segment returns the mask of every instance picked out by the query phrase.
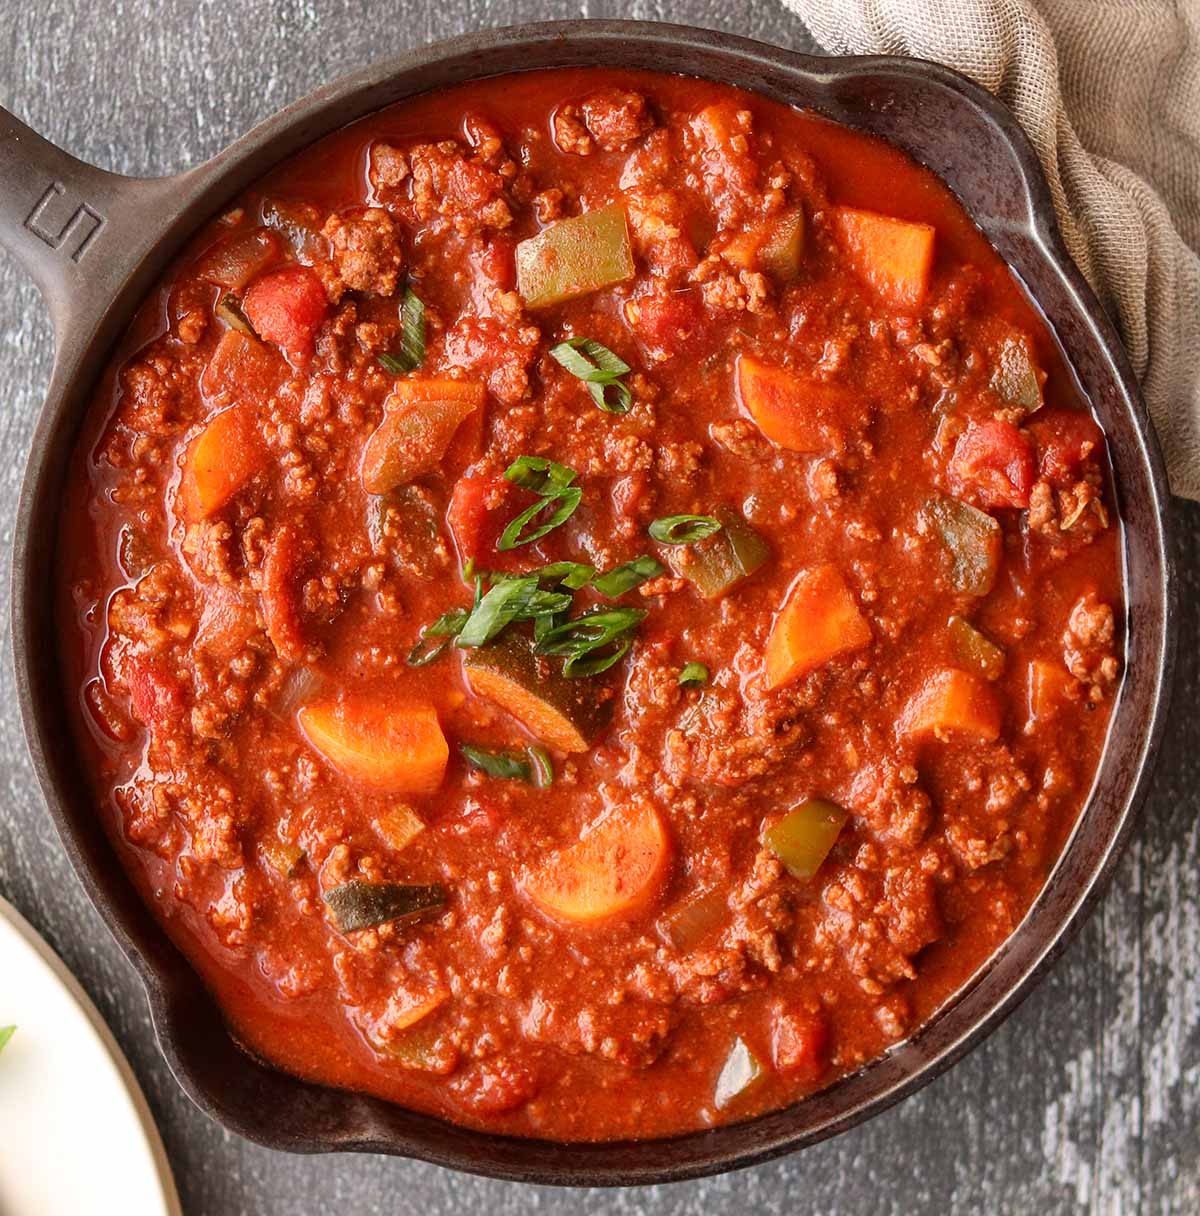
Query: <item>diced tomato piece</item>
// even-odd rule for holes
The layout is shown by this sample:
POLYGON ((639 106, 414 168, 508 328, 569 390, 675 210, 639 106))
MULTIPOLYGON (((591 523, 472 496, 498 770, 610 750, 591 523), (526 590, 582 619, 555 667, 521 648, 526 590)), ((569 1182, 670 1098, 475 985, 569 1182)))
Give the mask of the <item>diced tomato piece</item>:
POLYGON ((177 679, 167 674, 158 663, 149 658, 135 658, 129 665, 125 675, 131 698, 131 712, 136 719, 151 729, 160 729, 178 719, 185 711, 182 689, 177 679))
POLYGON ((955 495, 965 498, 975 497, 985 509, 1005 507, 1028 508, 1034 477, 1034 460, 1030 443, 1023 433, 1007 421, 991 419, 982 423, 971 422, 965 432, 959 436, 949 466, 950 482, 955 495))
POLYGON ((819 1013, 782 1008, 776 1012, 772 1045, 774 1062, 777 1071, 816 1082, 828 1065, 830 1035, 827 1020, 819 1013))
POLYGON ((504 528, 524 503, 517 499, 533 501, 532 495, 525 495, 502 477, 486 476, 473 476, 461 479, 454 488, 447 514, 447 522, 462 564, 472 560, 483 569, 503 570, 515 568, 521 560, 518 551, 499 552, 497 545, 504 528))
POLYGON ((1047 479, 1058 488, 1066 489, 1079 479, 1083 465, 1103 444, 1102 432, 1092 417, 1084 411, 1060 408, 1041 410, 1027 428, 1036 446, 1040 476, 1047 479))
POLYGON ((664 360, 684 352, 694 346, 702 331, 702 309, 694 292, 690 290, 673 292, 654 292, 632 298, 625 305, 626 320, 654 359, 664 360))
POLYGON ((513 291, 516 285, 515 246, 511 237, 500 235, 492 237, 480 253, 472 260, 482 277, 501 291, 513 291))
POLYGON ((312 353, 315 337, 328 312, 328 301, 322 282, 310 268, 294 264, 272 272, 257 279, 246 292, 242 304, 243 311, 257 334, 263 339, 274 343, 287 353, 298 358, 306 358, 312 353))

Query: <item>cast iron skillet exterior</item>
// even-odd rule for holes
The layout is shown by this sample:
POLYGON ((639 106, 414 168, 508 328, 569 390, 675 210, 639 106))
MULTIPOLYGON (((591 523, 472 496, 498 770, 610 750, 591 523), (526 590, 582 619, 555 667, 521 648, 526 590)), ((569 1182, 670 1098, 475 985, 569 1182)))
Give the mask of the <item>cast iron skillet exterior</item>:
POLYGON ((13 569, 13 641, 18 690, 32 761, 63 845, 96 908, 143 979, 159 1043, 177 1080, 197 1105, 228 1128, 272 1148, 301 1152, 366 1151, 408 1156, 475 1173, 529 1182, 575 1185, 645 1184, 701 1176, 766 1160, 843 1131, 929 1082, 999 1024, 1052 962, 1099 893, 1133 824, 1163 722, 1175 638, 1166 481, 1150 424, 1116 332, 1062 246, 1044 179, 1017 123, 997 101, 962 77, 930 63, 890 58, 813 58, 715 32, 650 23, 573 21, 482 32, 386 60, 318 91, 258 127, 208 163, 171 179, 129 180, 81 164, 0 110, 0 238, 38 280, 53 314, 58 347, 47 400, 37 427, 19 506, 13 569), (896 143, 948 181, 982 230, 1019 275, 1053 326, 1108 435, 1124 529, 1128 601, 1127 670, 1103 760, 1086 811, 1051 879, 1018 930, 951 1006, 888 1055, 798 1104, 745 1123, 660 1141, 567 1145, 479 1134, 364 1096, 307 1084, 248 1057, 233 1041, 212 998, 135 894, 97 823, 78 763, 54 661, 53 562, 64 469, 96 377, 139 301, 189 234, 234 195, 277 163, 349 121, 417 93, 484 76, 534 68, 597 65, 637 67, 709 77, 813 110, 896 143))

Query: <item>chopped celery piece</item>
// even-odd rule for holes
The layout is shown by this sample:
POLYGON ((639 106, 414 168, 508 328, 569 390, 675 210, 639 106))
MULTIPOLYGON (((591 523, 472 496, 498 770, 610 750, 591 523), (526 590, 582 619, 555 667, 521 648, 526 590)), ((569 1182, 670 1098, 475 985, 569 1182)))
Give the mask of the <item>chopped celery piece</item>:
POLYGON ((948 625, 952 648, 956 658, 965 667, 990 680, 998 679, 1003 671, 1005 663, 1005 651, 993 642, 960 615, 955 615, 950 618, 948 625))
POLYGON ((809 799, 793 809, 764 833, 764 842, 780 859, 789 873, 798 878, 807 879, 815 875, 836 841, 849 817, 847 811, 833 803, 818 799, 809 799))
POLYGON ((677 950, 685 952, 691 950, 723 921, 729 913, 728 898, 722 890, 714 889, 695 894, 673 907, 660 918, 657 925, 659 936, 677 950))
POLYGON ((264 856, 273 869, 284 878, 292 877, 299 867, 305 856, 304 850, 294 843, 274 838, 268 838, 260 846, 264 856))
POLYGON ((1004 339, 999 348, 990 381, 990 388, 1006 403, 1031 413, 1039 409, 1043 403, 1041 380, 1025 338, 1017 334, 1004 339))
POLYGON ((766 1072, 760 1060, 739 1036, 734 1042, 717 1079, 714 1095, 714 1103, 718 1110, 724 1110, 736 1101, 752 1093, 765 1078, 766 1072))
POLYGON ((351 880, 326 892, 324 898, 342 932, 350 932, 393 921, 407 921, 444 906, 447 898, 446 888, 440 885, 411 885, 392 882, 374 882, 351 880))
POLYGON ((406 1030, 389 1041, 371 1040, 372 1044, 380 1054, 385 1055, 406 1069, 443 1075, 453 1071, 457 1056, 454 1049, 435 1028, 422 1024, 406 1030))
POLYGON ((398 803, 374 819, 374 828, 391 848, 397 851, 403 850, 419 835, 425 830, 425 824, 413 808, 405 803, 398 803))
POLYGON ((950 583, 957 591, 980 596, 986 595, 994 584, 1001 557, 1001 528, 993 517, 957 499, 942 497, 930 501, 924 509, 951 557, 950 583))
POLYGON ((624 208, 618 203, 595 211, 552 223, 536 236, 519 243, 516 250, 517 286, 527 307, 536 308, 560 303, 629 280, 635 273, 624 208))
POLYGON ((761 535, 750 526, 741 514, 726 507, 719 507, 713 515, 721 524, 720 530, 696 544, 669 550, 667 559, 676 575, 690 581, 705 598, 716 598, 755 572, 769 560, 772 551, 761 535))

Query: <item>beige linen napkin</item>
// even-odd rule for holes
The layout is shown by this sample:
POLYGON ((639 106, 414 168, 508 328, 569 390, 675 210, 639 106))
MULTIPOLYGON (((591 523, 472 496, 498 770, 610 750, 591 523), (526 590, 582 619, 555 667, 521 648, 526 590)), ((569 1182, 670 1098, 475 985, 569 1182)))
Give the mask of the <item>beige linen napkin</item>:
POLYGON ((785 0, 829 53, 902 54, 938 61, 970 77, 1009 104, 1033 143, 1049 180, 1062 231, 1071 254, 1119 324, 1164 449, 1173 493, 1200 500, 1200 0, 834 0, 785 0))

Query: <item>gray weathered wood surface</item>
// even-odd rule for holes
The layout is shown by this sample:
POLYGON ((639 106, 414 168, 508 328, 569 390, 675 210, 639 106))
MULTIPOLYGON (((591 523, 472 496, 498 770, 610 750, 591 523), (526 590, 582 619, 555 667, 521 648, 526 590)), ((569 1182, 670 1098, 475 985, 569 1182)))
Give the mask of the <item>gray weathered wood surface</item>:
MULTIPOLYGON (((40 928, 89 990, 129 1055, 159 1121, 190 1216, 254 1214, 491 1212, 704 1214, 731 1212, 851 1214, 1002 1213, 1200 1213, 1200 715, 1191 712, 1200 683, 1194 640, 1200 632, 1200 507, 1176 504, 1185 590, 1176 707, 1155 787, 1137 835, 1103 904, 1048 980, 986 1045, 920 1095, 866 1126, 790 1160, 724 1178, 651 1190, 567 1193, 474 1180, 402 1161, 350 1156, 307 1159, 272 1153, 229 1136, 189 1106, 157 1054, 139 985, 70 875, 31 776, 17 719, 7 645, 0 683, 0 889, 40 928)), ((168 173, 209 156, 248 126, 334 76, 390 52, 482 26, 553 17, 628 15, 691 22, 807 49, 812 44, 796 19, 769 0, 633 0, 628 6, 604 0, 449 0, 384 4, 366 0, 130 0, 46 5, 0 0, 0 100, 42 132, 88 160, 131 174, 168 173)), ((38 294, 13 263, 0 255, 0 617, 8 628, 8 546, 24 454, 50 368, 53 339, 38 294)))

